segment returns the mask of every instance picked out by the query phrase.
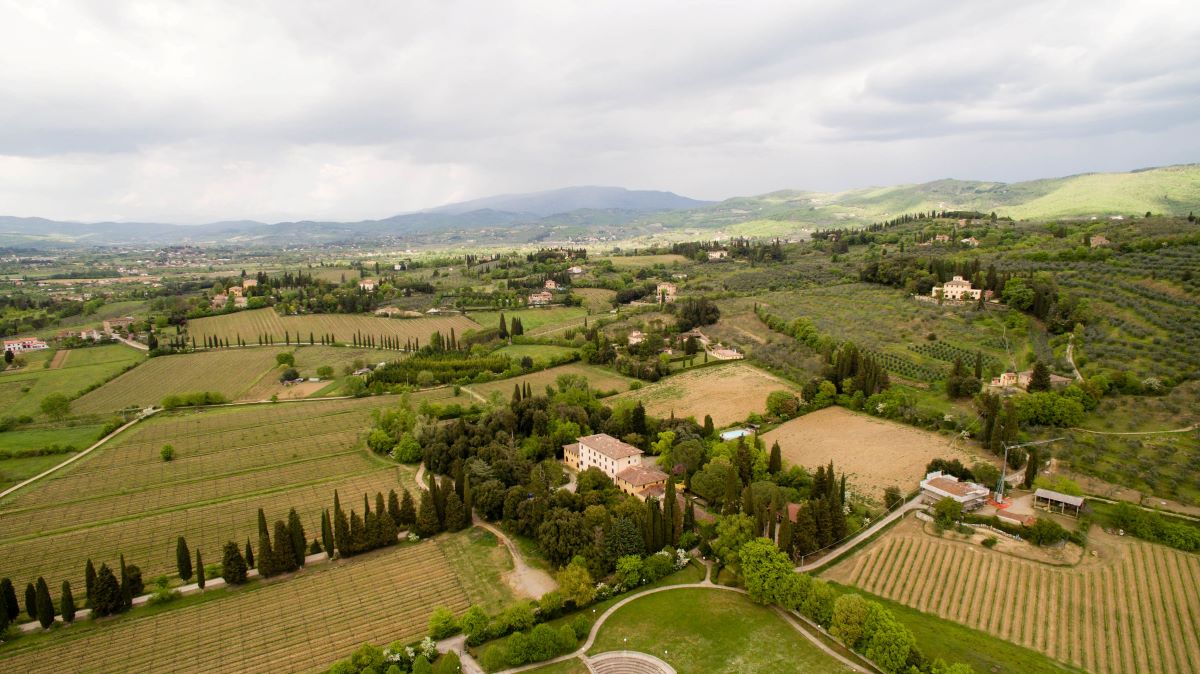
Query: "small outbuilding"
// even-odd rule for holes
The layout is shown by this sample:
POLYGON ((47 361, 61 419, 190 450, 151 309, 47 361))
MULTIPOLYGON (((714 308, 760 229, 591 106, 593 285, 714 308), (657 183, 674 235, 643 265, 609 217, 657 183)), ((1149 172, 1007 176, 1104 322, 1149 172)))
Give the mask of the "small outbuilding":
POLYGON ((1084 502, 1083 497, 1069 495, 1047 489, 1039 488, 1034 492, 1034 507, 1078 517, 1084 502))

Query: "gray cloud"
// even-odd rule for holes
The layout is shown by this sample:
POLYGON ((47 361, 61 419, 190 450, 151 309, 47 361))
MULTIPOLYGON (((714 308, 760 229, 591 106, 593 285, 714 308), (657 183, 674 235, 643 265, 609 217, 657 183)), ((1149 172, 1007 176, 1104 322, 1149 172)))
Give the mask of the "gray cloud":
POLYGON ((787 188, 832 189, 953 177, 1005 180, 1197 160, 1200 112, 1200 11, 1186 2, 891 2, 658 3, 430 2, 338 5, 314 2, 221 3, 89 2, 30 3, 0 0, 0 213, 82 219, 168 220, 370 218, 488 194, 583 184, 617 184, 715 198, 787 188))

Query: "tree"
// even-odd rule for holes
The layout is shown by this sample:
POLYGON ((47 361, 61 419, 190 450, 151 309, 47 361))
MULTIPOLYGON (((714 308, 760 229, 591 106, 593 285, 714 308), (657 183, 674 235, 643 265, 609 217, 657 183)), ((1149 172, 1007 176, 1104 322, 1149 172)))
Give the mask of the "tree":
POLYGON ((418 510, 415 523, 413 527, 414 533, 421 537, 428 537, 434 535, 440 531, 441 527, 434 502, 433 498, 429 491, 423 491, 420 500, 420 506, 418 510))
POLYGON ((781 449, 778 440, 773 443, 768 464, 768 472, 772 475, 778 474, 782 469, 781 449))
POLYGON ((445 529, 452 532, 459 531, 467 526, 465 507, 456 491, 450 490, 447 499, 445 510, 445 529))
POLYGON ((248 537, 245 546, 245 553, 244 558, 247 568, 255 568, 255 561, 252 546, 248 537))
POLYGON ((304 566, 304 562, 306 554, 306 545, 307 539, 306 534, 299 516, 295 509, 291 507, 288 517, 287 527, 291 545, 292 555, 294 563, 293 569, 304 566))
POLYGON ((8 578, 4 578, 0 580, 0 612, 5 615, 8 623, 15 621, 19 615, 20 611, 20 607, 18 603, 13 582, 8 578))
POLYGON ((71 406, 69 398, 65 395, 60 393, 54 393, 43 398, 40 404, 41 411, 53 420, 57 421, 62 419, 69 415, 71 406))
MULTIPOLYGON (((344 557, 353 554, 350 549, 350 540, 349 523, 345 513, 341 507, 338 493, 335 489, 334 498, 333 521, 333 527, 334 543, 339 555, 344 557)), ((260 557, 262 553, 262 549, 260 545, 260 557)))
POLYGON ((711 415, 706 414, 704 418, 703 433, 705 438, 712 437, 715 431, 714 423, 712 419, 711 415))
POLYGON ((754 519, 748 514, 735 514, 717 518, 716 529, 716 535, 711 544, 714 556, 724 565, 738 568, 740 561, 739 553, 742 546, 754 538, 756 525, 754 519))
POLYGON ((184 537, 180 536, 177 540, 176 559, 177 565, 177 569, 180 579, 186 582, 192 578, 193 570, 191 560, 191 553, 184 537))
POLYGON ((472 605, 463 616, 460 621, 461 630, 467 637, 467 641, 468 645, 478 645, 487 639, 490 619, 486 612, 479 605, 472 605))
POLYGON ((904 501, 903 496, 899 487, 893 485, 886 488, 884 494, 884 499, 887 510, 891 510, 904 501))
POLYGON ((223 548, 222 567, 222 577, 229 585, 238 585, 244 583, 247 577, 247 564, 236 542, 228 541, 223 548))
POLYGON ((76 615, 76 608, 69 581, 64 580, 61 587, 60 606, 60 611, 64 623, 69 624, 73 623, 76 615))
POLYGON ((436 606, 430 616, 428 622, 429 636, 435 640, 441 640, 453 635, 459 631, 459 624, 454 614, 448 607, 442 606, 436 606))
POLYGON ((328 557, 332 559, 334 552, 334 548, 332 526, 329 517, 329 511, 326 509, 322 511, 321 534, 321 544, 328 557))
POLYGON ((90 606, 93 601, 97 578, 97 574, 91 558, 88 558, 85 568, 85 592, 87 601, 90 606))
POLYGON ((123 554, 121 554, 119 560, 119 586, 121 601, 121 612, 131 607, 133 595, 129 577, 128 568, 123 554))
POLYGON ((1028 489, 1032 487, 1037 476, 1040 466, 1040 459, 1039 452, 1037 447, 1029 447, 1027 455, 1027 461, 1022 485, 1024 489, 1028 489))
POLYGON ((578 552, 591 542, 591 534, 585 524, 583 515, 563 508, 554 508, 547 513, 537 531, 539 547, 548 560, 556 566, 562 566, 571 561, 578 552))
POLYGON ((26 613, 32 621, 37 619, 36 589, 34 583, 30 581, 25 589, 24 596, 24 606, 26 613))
POLYGON ((101 617, 115 614, 123 610, 120 587, 115 575, 106 563, 102 563, 96 577, 95 586, 91 603, 94 615, 101 617))
POLYGON ((171 444, 165 444, 160 451, 160 455, 161 459, 165 462, 169 462, 173 460, 175 456, 175 450, 171 444))
POLYGON ((751 599, 760 604, 782 604, 791 583, 796 580, 793 565, 787 555, 780 551, 772 541, 766 538, 756 538, 745 543, 738 552, 741 572, 751 599))
POLYGON ((272 555, 274 563, 279 565, 279 572, 290 572, 296 570, 299 566, 296 561, 291 535, 286 524, 281 520, 277 520, 272 531, 273 539, 272 555))
POLYGON ((52 600, 49 592, 47 583, 43 577, 38 577, 35 592, 35 603, 36 617, 38 621, 44 629, 48 629, 54 622, 55 618, 55 612, 52 600))
POLYGON ((772 391, 768 396, 766 405, 768 412, 783 419, 790 419, 798 414, 801 406, 798 398, 789 391, 772 391))
POLYGON ((869 602, 859 595, 855 594, 845 594, 837 598, 834 603, 830 629, 830 633, 839 639, 848 647, 854 650, 860 650, 869 613, 869 602))
POLYGON ((9 349, 4 350, 4 361, 6 366, 11 365, 15 358, 14 353, 9 349))
POLYGON ((574 602, 577 608, 583 607, 589 604, 595 596, 595 590, 591 576, 581 558, 576 558, 572 563, 563 568, 556 576, 560 591, 567 600, 574 602))
POLYGON ((945 526, 947 526, 961 519, 963 508, 961 503, 950 497, 946 497, 938 501, 934 506, 935 516, 938 522, 945 526))
POLYGON ((259 529, 257 568, 262 578, 268 578, 275 575, 281 571, 281 563, 274 554, 271 538, 267 527, 264 511, 260 508, 258 513, 259 517, 258 525, 259 529))
POLYGON ((197 585, 200 590, 205 589, 206 582, 205 571, 203 563, 202 556, 200 549, 196 549, 196 564, 195 562, 197 585))
POLYGON ((413 498, 409 491, 405 489, 401 501, 399 518, 396 523, 399 526, 410 527, 416 522, 416 510, 413 498))
POLYGON ((1051 391, 1051 385, 1050 372, 1048 366, 1040 360, 1034 363, 1031 375, 1027 389, 1028 392, 1051 391))

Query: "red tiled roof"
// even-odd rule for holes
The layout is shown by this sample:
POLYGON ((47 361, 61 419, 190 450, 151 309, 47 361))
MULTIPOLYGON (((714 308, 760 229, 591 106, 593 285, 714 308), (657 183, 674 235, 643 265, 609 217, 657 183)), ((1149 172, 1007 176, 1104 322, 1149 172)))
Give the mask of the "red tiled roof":
POLYGON ((635 456, 639 456, 643 454, 642 450, 609 435, 602 433, 579 438, 579 443, 588 447, 611 459, 618 460, 635 456))
POLYGON ((623 470, 616 475, 617 478, 635 487, 651 484, 658 482, 665 481, 668 476, 662 471, 652 467, 643 465, 639 466, 632 466, 623 470))

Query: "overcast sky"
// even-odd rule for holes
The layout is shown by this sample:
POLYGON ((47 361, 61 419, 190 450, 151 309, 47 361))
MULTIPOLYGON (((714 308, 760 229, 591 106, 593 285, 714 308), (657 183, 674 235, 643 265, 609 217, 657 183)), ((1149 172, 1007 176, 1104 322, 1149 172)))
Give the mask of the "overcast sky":
POLYGON ((706 200, 791 188, 830 190, 954 177, 1005 181, 1200 161, 1200 3, 1151 1, 853 2, 463 2, 400 0, 373 2, 73 2, 0 0, 0 214, 83 220, 203 221, 378 218, 468 198, 585 184, 668 190, 706 200))

